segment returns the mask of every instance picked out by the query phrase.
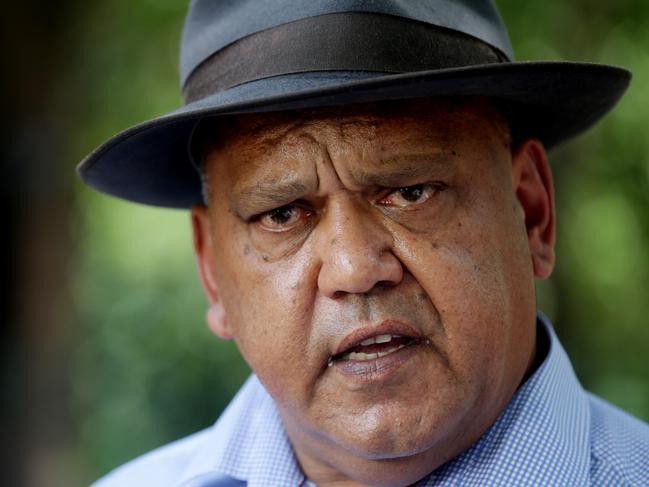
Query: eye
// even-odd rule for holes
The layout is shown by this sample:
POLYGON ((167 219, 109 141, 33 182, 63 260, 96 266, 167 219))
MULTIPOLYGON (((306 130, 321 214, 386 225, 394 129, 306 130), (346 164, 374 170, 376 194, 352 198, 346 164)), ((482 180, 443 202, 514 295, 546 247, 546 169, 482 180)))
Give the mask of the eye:
POLYGON ((301 222, 304 218, 308 217, 311 213, 310 211, 298 206, 290 204, 260 214, 252 219, 267 230, 278 232, 288 230, 301 222))
POLYGON ((444 188, 443 183, 425 184, 420 184, 398 188, 392 191, 383 198, 380 203, 387 206, 403 208, 420 205, 432 198, 444 188))

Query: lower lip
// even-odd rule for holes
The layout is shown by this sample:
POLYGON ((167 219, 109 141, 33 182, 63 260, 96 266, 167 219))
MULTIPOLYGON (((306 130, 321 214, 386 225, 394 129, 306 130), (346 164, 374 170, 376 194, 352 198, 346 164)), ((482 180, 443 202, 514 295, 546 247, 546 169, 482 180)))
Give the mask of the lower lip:
POLYGON ((374 382, 384 381, 394 374, 404 365, 418 354, 422 352, 425 345, 424 341, 418 340, 396 351, 381 357, 369 360, 339 360, 332 362, 331 368, 340 373, 356 381, 369 383, 374 382))

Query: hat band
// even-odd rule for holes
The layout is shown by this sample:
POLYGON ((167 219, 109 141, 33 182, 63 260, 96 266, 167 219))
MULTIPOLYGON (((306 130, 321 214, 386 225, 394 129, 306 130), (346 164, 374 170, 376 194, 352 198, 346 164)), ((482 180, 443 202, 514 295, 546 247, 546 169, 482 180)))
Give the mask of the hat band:
POLYGON ((474 37, 454 30, 404 18, 382 14, 354 12, 346 12, 311 17, 288 23, 247 36, 214 53, 199 65, 189 77, 183 89, 184 102, 189 103, 226 89, 248 82, 275 76, 320 71, 363 71, 395 74, 485 64, 508 62, 508 58, 498 49, 474 37))

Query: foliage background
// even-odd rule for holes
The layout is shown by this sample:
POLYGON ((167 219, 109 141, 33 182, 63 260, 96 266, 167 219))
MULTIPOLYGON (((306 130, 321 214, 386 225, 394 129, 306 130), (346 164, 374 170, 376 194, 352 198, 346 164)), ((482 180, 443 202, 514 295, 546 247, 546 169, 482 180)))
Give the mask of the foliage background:
MULTIPOLYGON (((48 86, 48 98, 40 101, 46 110, 27 109, 56 121, 57 159, 40 154, 50 170, 31 174, 41 192, 48 187, 48 174, 63 174, 68 183, 57 186, 65 198, 65 213, 57 218, 57 231, 66 236, 58 285, 65 297, 52 320, 56 338, 37 350, 60 349, 59 359, 46 363, 20 357, 34 353, 21 333, 9 336, 12 349, 6 368, 42 363, 41 369, 17 376, 36 381, 38 394, 21 396, 16 380, 6 382, 18 392, 8 409, 16 422, 30 431, 29 441, 14 466, 15 485, 83 485, 121 463, 156 446, 211 424, 249 372, 231 343, 218 342, 203 325, 205 302, 195 275, 187 212, 143 207, 100 195, 73 181, 73 165, 108 136, 132 124, 173 109, 180 103, 177 75, 177 48, 186 6, 183 0, 103 0, 90 2, 68 2, 65 12, 57 11, 58 28, 52 49, 57 53, 56 77, 39 80, 48 86), (59 370, 56 390, 37 381, 50 368, 59 370), (56 435, 48 435, 43 420, 63 425, 56 435)), ((614 112, 594 129, 550 154, 556 178, 558 218, 558 266, 552 279, 538 284, 540 306, 554 321, 584 386, 645 420, 649 418, 649 180, 649 3, 644 0, 548 0, 541 2, 499 1, 499 6, 508 25, 518 59, 568 59, 612 63, 630 68, 635 75, 630 90, 614 112)), ((22 329, 20 311, 14 311, 14 330, 22 329)), ((33 2, 35 15, 46 15, 39 2, 33 2)), ((37 214, 49 214, 45 204, 37 214)), ((38 307, 39 295, 29 301, 38 307)))

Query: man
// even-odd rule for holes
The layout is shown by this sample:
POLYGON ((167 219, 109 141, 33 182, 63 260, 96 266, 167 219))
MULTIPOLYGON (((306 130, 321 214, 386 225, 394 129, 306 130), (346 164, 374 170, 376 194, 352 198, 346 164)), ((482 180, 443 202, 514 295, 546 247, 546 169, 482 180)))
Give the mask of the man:
POLYGON ((649 427, 583 391, 547 319, 536 314, 534 279, 550 276, 554 263, 554 212, 552 180, 545 149, 585 129, 613 106, 628 84, 628 73, 617 68, 573 63, 513 63, 506 32, 491 2, 398 1, 278 2, 193 2, 184 31, 181 64, 185 107, 115 136, 81 163, 80 173, 89 184, 114 195, 146 203, 190 208, 199 274, 209 302, 207 324, 218 337, 234 340, 254 373, 214 427, 149 454, 107 476, 99 485, 531 485, 641 485, 649 483, 649 427))

